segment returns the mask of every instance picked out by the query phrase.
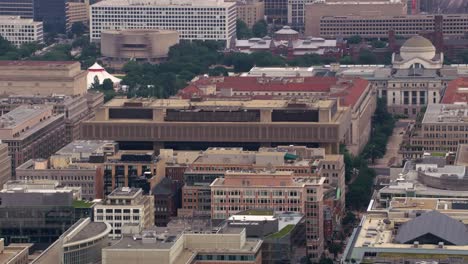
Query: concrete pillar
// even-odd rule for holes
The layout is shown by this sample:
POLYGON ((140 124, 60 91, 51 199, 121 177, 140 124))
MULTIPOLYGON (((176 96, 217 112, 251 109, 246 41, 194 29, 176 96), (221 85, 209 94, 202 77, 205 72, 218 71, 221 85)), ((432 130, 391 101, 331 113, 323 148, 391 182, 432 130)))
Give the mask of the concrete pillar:
POLYGON ((128 165, 124 165, 124 186, 128 187, 128 165))
POLYGON ((268 123, 272 122, 272 110, 269 110, 264 109, 260 110, 260 122, 264 123, 268 123))
POLYGON ((158 122, 162 122, 164 121, 165 113, 163 109, 153 109, 153 121, 158 122))

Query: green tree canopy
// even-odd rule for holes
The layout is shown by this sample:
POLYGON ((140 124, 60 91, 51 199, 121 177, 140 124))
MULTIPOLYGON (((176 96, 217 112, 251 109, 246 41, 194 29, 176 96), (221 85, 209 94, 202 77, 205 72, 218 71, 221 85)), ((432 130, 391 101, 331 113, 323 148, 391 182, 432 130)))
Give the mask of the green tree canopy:
POLYGON ((245 22, 239 19, 236 22, 236 27, 237 39, 248 39, 252 37, 252 31, 250 30, 245 22))
POLYGON ((103 80, 102 89, 105 90, 113 90, 113 87, 114 85, 111 79, 107 78, 103 80))
POLYGON ((82 23, 84 22, 74 22, 71 27, 71 33, 76 36, 80 36, 84 34, 86 30, 86 26, 82 23))
POLYGON ((253 26, 252 28, 252 32, 254 37, 262 38, 268 35, 268 25, 266 21, 262 19, 262 20, 257 21, 253 26))
POLYGON ((348 44, 358 44, 362 42, 362 37, 358 35, 354 35, 347 39, 348 44))

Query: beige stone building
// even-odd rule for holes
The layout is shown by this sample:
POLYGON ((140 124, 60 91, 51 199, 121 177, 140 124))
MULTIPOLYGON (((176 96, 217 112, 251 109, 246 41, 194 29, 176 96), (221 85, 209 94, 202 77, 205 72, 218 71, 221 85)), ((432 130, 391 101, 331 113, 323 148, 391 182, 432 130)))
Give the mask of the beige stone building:
MULTIPOLYGON (((303 0, 301 6, 305 6, 304 10, 298 9, 292 11, 297 11, 296 17, 292 12, 291 17, 291 24, 302 24, 305 19, 305 34, 309 36, 322 36, 320 30, 323 25, 321 23, 322 18, 332 16, 359 16, 370 17, 393 16, 401 16, 407 14, 407 5, 406 0, 364 0, 356 1, 338 0, 314 1, 305 4, 303 0)), ((339 30, 345 29, 343 27, 338 29, 339 30)))
POLYGON ((86 92, 86 72, 81 70, 79 62, 69 61, 0 61, 0 94, 33 95, 50 95, 54 94, 71 95, 84 95, 86 92))
POLYGON ((71 29, 72 25, 77 22, 82 22, 85 26, 89 26, 89 2, 88 0, 84 1, 78 1, 74 0, 76 1, 67 1, 66 4, 66 23, 67 31, 71 29))
POLYGON ((101 53, 105 58, 105 63, 114 68, 119 68, 131 59, 138 61, 151 62, 158 62, 167 58, 170 47, 179 43, 179 34, 177 31, 157 29, 131 29, 127 30, 106 30, 101 32, 101 53))
POLYGON ((4 16, 0 15, 0 36, 12 43, 14 45, 18 47, 25 43, 37 42, 38 43, 43 43, 43 23, 38 21, 34 21, 33 19, 23 18, 19 16, 4 16))
POLYGON ((8 145, 6 144, 0 144, 0 186, 3 186, 7 181, 11 179, 11 159, 8 155, 8 145))
POLYGON ((261 0, 246 0, 242 1, 237 1, 237 18, 245 22, 250 29, 257 22, 263 19, 264 19, 265 13, 265 3, 261 0))
POLYGON ((282 144, 306 145, 325 148, 326 153, 335 154, 339 153, 339 143, 349 141, 349 130, 351 119, 350 107, 341 107, 336 99, 318 100, 283 99, 263 100, 235 100, 209 99, 200 101, 185 99, 114 99, 102 107, 97 113, 95 119, 83 123, 82 130, 84 139, 98 139, 105 138, 130 144, 145 144, 156 149, 178 147, 182 146, 197 149, 205 149, 210 146, 246 146, 254 147, 282 144))

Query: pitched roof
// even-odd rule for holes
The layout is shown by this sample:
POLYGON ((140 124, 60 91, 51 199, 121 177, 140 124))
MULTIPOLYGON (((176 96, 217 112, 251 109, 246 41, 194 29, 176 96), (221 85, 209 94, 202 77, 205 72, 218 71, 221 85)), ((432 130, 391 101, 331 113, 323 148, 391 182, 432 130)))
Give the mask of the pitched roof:
POLYGON ((468 245, 468 233, 464 224, 448 216, 437 211, 430 211, 404 224, 399 228, 398 233, 395 238, 396 241, 400 243, 408 243, 418 238, 427 234, 430 234, 455 245, 468 245))
POLYGON ((444 96, 441 101, 442 104, 452 104, 457 102, 461 102, 468 103, 468 78, 464 77, 466 78, 458 78, 450 82, 449 83, 445 91, 444 96))

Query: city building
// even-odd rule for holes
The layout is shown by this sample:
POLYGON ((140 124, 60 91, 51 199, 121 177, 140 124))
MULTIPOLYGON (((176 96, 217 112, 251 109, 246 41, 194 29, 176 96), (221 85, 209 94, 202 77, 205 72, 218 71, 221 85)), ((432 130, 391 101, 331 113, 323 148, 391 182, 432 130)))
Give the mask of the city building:
POLYGON ((37 95, 48 96, 53 94, 68 95, 83 95, 87 92, 86 85, 86 72, 81 70, 80 63, 71 61, 0 61, 0 93, 4 94, 27 95, 37 95))
POLYGON ((73 24, 76 23, 81 23, 86 27, 90 26, 89 25, 89 1, 77 0, 68 0, 66 3, 66 27, 67 31, 70 31, 73 24))
POLYGON ((29 249, 31 245, 32 244, 10 244, 9 246, 5 246, 4 243, 4 239, 0 237, 0 261, 1 263, 10 264, 28 264, 29 249))
POLYGON ((319 100, 287 99, 259 100, 243 100, 234 98, 228 101, 220 99, 193 100, 185 99, 114 99, 109 102, 96 113, 96 118, 82 124, 82 134, 84 139, 98 139, 105 138, 118 141, 128 146, 137 145, 141 148, 153 149, 172 148, 176 149, 181 148, 205 149, 211 146, 239 146, 257 148, 261 145, 294 144, 320 147, 324 147, 327 153, 339 153, 339 144, 347 139, 351 120, 351 114, 348 107, 340 107, 337 99, 319 100))
POLYGON ((159 181, 151 191, 151 193, 154 197, 154 203, 155 201, 154 209, 155 215, 154 217, 156 226, 166 226, 170 222, 171 218, 177 216, 177 203, 178 188, 177 184, 169 178, 165 177, 159 181))
POLYGON ((464 104, 468 103, 468 98, 467 93, 468 89, 468 78, 464 77, 461 77, 449 82, 446 89, 442 99, 440 103, 443 104, 464 104))
POLYGON ((18 47, 25 43, 32 43, 30 42, 43 43, 44 38, 43 31, 42 22, 37 22, 30 19, 22 18, 19 16, 0 16, 0 36, 12 43, 14 45, 18 47))
POLYGON ((109 224, 112 229, 108 236, 111 238, 117 238, 122 236, 122 229, 127 225, 135 225, 139 231, 150 227, 154 225, 154 197, 150 195, 143 195, 142 189, 131 188, 127 187, 123 187, 121 188, 117 188, 106 197, 105 201, 101 204, 97 204, 94 208, 94 222, 104 222, 109 224))
POLYGON ((64 115, 53 115, 52 106, 42 105, 32 105, 34 106, 23 105, 0 117, 0 140, 4 143, 8 145, 8 153, 11 158, 12 164, 11 168, 14 175, 14 168, 31 159, 42 158, 46 158, 65 145, 65 126, 64 115))
POLYGON ((274 212, 270 210, 248 210, 229 217, 226 221, 229 227, 246 228, 247 237, 253 237, 263 239, 262 248, 262 263, 300 263, 305 254, 305 237, 306 239, 305 219, 303 214, 290 212, 274 212))
MULTIPOLYGON (((407 15, 407 5, 406 0, 373 0, 353 1, 341 0, 319 1, 297 0, 289 0, 290 14, 288 14, 288 21, 292 26, 305 27, 306 35, 317 36, 324 36, 328 25, 321 24, 330 17, 334 17, 339 18, 344 16, 349 17, 357 16, 358 17, 380 19, 384 16, 403 16, 407 15)), ((350 25, 346 25, 346 27, 336 28, 337 32, 341 30, 341 34, 345 37, 349 37, 347 30, 350 25)), ((360 35, 362 34, 356 33, 352 35, 360 35)), ((338 34, 332 37, 336 37, 340 34, 338 34)))
POLYGON ((177 31, 156 29, 128 29, 126 30, 103 30, 101 33, 101 53, 106 64, 113 68, 122 68, 124 64, 131 60, 144 62, 157 63, 167 59, 170 47, 179 43, 179 34, 177 31))
POLYGON ((265 10, 264 12, 268 23, 272 23, 274 25, 285 25, 287 24, 288 12, 288 0, 265 0, 265 10))
POLYGON ((247 238, 245 228, 222 227, 213 229, 210 225, 203 222, 192 224, 188 224, 183 220, 171 221, 167 227, 154 227, 148 230, 145 230, 140 233, 126 234, 116 243, 102 250, 102 264, 150 263, 156 260, 160 263, 174 264, 181 263, 201 264, 208 263, 229 263, 262 264, 262 240, 257 238, 247 238))
POLYGON ((393 197, 407 197, 460 198, 467 199, 468 197, 466 190, 468 190, 468 185, 464 182, 468 179, 467 166, 460 161, 464 159, 460 156, 458 165, 451 165, 451 156, 447 155, 446 157, 426 156, 406 162, 403 168, 392 169, 391 178, 388 183, 384 184, 382 188, 377 191, 375 197, 375 203, 387 208, 390 202, 393 197))
POLYGON ((64 232, 55 242, 45 249, 37 256, 29 263, 34 264, 65 263, 63 264, 80 264, 97 263, 101 262, 102 256, 102 249, 109 245, 108 235, 111 229, 110 225, 106 223, 100 223, 92 222, 90 218, 84 218, 79 220, 64 232))
POLYGON ((334 99, 339 99, 339 105, 349 107, 352 112, 351 122, 348 132, 348 137, 343 141, 351 152, 356 155, 363 149, 369 138, 371 129, 371 117, 375 111, 376 103, 375 90, 369 82, 361 78, 347 77, 341 78, 321 76, 313 69, 301 70, 293 69, 289 74, 286 69, 283 74, 280 72, 283 68, 264 68, 260 70, 254 69, 259 73, 246 74, 246 76, 216 77, 200 77, 196 80, 192 82, 185 88, 179 91, 178 96, 185 99, 218 97, 227 100, 232 100, 233 97, 243 99, 248 98, 268 100, 269 99, 278 99, 301 100, 305 98, 309 98, 313 101, 318 100, 323 100, 327 98, 334 99), (314 75, 308 76, 309 70, 314 75), (295 71, 296 75, 291 77, 295 71), (304 72, 302 75, 298 71, 304 72))
POLYGON ((267 51, 272 53, 290 58, 307 54, 317 54, 325 57, 340 58, 343 56, 346 46, 345 41, 334 39, 326 39, 314 37, 299 38, 299 33, 288 26, 283 26, 283 28, 275 32, 274 38, 266 36, 262 38, 252 38, 245 40, 239 39, 235 40, 235 45, 231 45, 231 48, 237 51, 245 53, 250 53, 263 51, 267 51))
POLYGON ((138 29, 147 30, 160 29, 178 31, 180 39, 189 40, 218 40, 225 41, 227 46, 232 37, 235 37, 236 31, 236 3, 213 0, 204 1, 182 0, 176 0, 172 1, 164 0, 150 0, 136 1, 127 0, 111 1, 107 0, 91 5, 90 26, 90 33, 91 41, 97 41, 101 40, 101 32, 107 30, 117 30, 138 29), (122 10, 126 11, 124 14, 122 10))
POLYGON ((117 148, 116 143, 109 141, 74 141, 53 154, 49 159, 31 159, 16 168, 16 179, 21 180, 53 180, 57 181, 62 185, 72 187, 80 187, 82 192, 83 199, 89 200, 93 200, 97 198, 102 198, 103 190, 98 189, 99 185, 95 183, 102 180, 103 174, 102 160, 99 159, 99 154, 103 154, 108 149, 117 148))
MULTIPOLYGON (((397 36, 410 37, 425 32, 432 32, 439 28, 444 35, 448 37, 463 37, 468 27, 467 19, 468 15, 462 14, 428 15, 424 14, 414 15, 387 15, 386 13, 381 15, 350 15, 344 14, 340 16, 333 14, 326 16, 322 16, 313 9, 314 4, 306 4, 306 18, 305 35, 319 36, 325 38, 332 38, 341 37, 348 38, 355 35, 359 35, 365 38, 387 38, 389 30, 393 30, 397 36)), ((333 11, 341 10, 335 8, 333 11)))
POLYGON ((0 186, 1 186, 11 179, 12 172, 11 169, 11 159, 8 155, 8 145, 6 144, 0 144, 0 186))
POLYGON ((388 208, 376 208, 372 206, 363 217, 359 225, 354 231, 348 243, 340 263, 389 263, 393 264, 400 263, 427 263, 428 261, 440 263, 465 263, 468 259, 468 243, 466 239, 467 199, 405 198, 393 198, 388 208))
POLYGON ((263 171, 245 172, 227 171, 223 178, 219 178, 211 183, 211 215, 212 219, 225 219, 242 211, 250 209, 270 209, 281 212, 298 212, 305 215, 306 223, 306 236, 307 254, 311 261, 318 261, 322 254, 324 249, 324 233, 323 216, 324 212, 323 203, 325 178, 313 178, 305 176, 302 177, 297 175, 292 171, 263 171))
POLYGON ((240 0, 242 1, 237 1, 237 19, 239 19, 246 23, 246 25, 250 28, 252 28, 255 23, 265 18, 265 4, 263 0, 240 0))
POLYGON ((468 106, 465 104, 429 104, 427 107, 420 125, 414 126, 408 133, 408 137, 406 141, 406 145, 402 146, 401 152, 407 157, 419 157, 426 153, 439 153, 444 154, 448 152, 456 152, 459 145, 468 143, 467 133, 468 129, 467 122, 468 124, 468 106))
POLYGON ((4 189, 0 191, 0 236, 4 238, 6 244, 15 243, 33 243, 35 249, 45 249, 57 239, 71 226, 75 223, 73 202, 75 198, 80 198, 80 193, 79 189, 64 188, 58 186, 57 182, 25 182, 11 181, 4 185, 4 189))
POLYGON ((22 105, 49 105, 53 106, 53 114, 58 115, 63 114, 65 118, 66 134, 66 141, 67 143, 80 138, 80 125, 82 121, 92 118, 97 108, 103 105, 103 93, 91 93, 84 96, 77 96, 51 95, 47 96, 37 95, 11 95, 5 98, 0 99, 0 116, 9 112, 22 105))
POLYGON ((23 18, 31 19, 42 22, 44 26, 44 31, 48 32, 65 33, 66 27, 66 0, 0 0, 0 15, 13 16, 19 16, 23 18))

